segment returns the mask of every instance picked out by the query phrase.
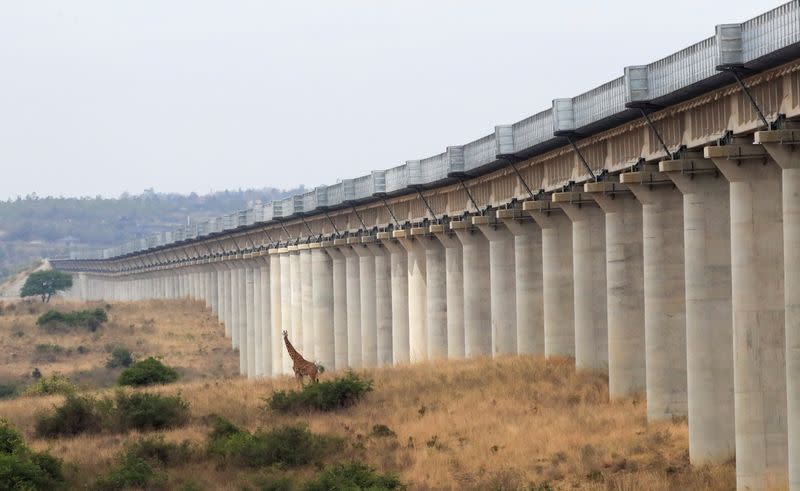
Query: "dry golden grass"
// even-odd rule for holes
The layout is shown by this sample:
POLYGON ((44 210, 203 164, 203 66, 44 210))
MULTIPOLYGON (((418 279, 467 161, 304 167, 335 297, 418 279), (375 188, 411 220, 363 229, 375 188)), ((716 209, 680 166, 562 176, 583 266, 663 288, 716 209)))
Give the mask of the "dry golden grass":
MULTIPOLYGON (((572 360, 544 360, 528 356, 430 363, 360 371, 374 380, 375 390, 354 407, 333 413, 292 416, 275 414, 265 409, 263 397, 278 389, 296 388, 296 381, 287 377, 262 381, 249 381, 239 378, 196 379, 154 389, 164 393, 181 393, 191 404, 193 419, 189 426, 164 433, 167 441, 189 440, 204 445, 209 429, 209 415, 218 414, 250 430, 300 422, 307 423, 312 431, 344 436, 349 443, 340 458, 361 460, 379 469, 398 473, 411 489, 525 489, 548 480, 554 489, 612 490, 727 490, 736 488, 733 462, 705 467, 689 467, 686 421, 646 424, 646 407, 641 398, 610 402, 607 397, 607 382, 602 374, 575 372, 572 360), (382 438, 369 435, 376 424, 386 425, 397 434, 396 438, 382 438)), ((0 414, 22 429, 34 449, 48 448, 73 466, 70 474, 76 487, 90 482, 106 471, 131 435, 98 435, 48 441, 35 438, 33 431, 36 412, 46 410, 61 399, 56 396, 0 401, 0 414)), ((202 458, 170 470, 170 488, 192 481, 207 489, 240 489, 251 480, 256 471, 217 467, 213 460, 202 458)), ((116 321, 139 309, 141 319, 156 319, 155 326, 179 323, 206 325, 208 314, 190 314, 197 307, 183 303, 148 302, 144 304, 116 304, 111 308, 116 321)), ((202 370, 189 364, 208 362, 190 354, 206 339, 199 331, 189 340, 181 329, 174 340, 156 340, 167 362, 202 370)), ((225 366, 233 368, 239 363, 235 354, 227 350, 225 366)), ((302 477, 315 471, 309 469, 297 472, 302 477)), ((224 339, 207 346, 223 345, 224 339)), ((325 373, 323 380, 336 374, 325 373)))
POLYGON ((120 370, 106 370, 105 363, 114 346, 123 346, 131 350, 138 359, 150 356, 162 357, 164 362, 177 368, 185 380, 231 376, 238 373, 238 360, 216 319, 198 303, 186 301, 174 302, 158 301, 138 302, 90 303, 55 300, 45 305, 38 301, 28 300, 19 302, 5 302, 0 317, 0 383, 31 382, 28 378, 34 368, 38 368, 45 376, 59 371, 83 387, 98 388, 112 385, 120 370), (108 308, 109 321, 95 333, 80 329, 64 333, 48 333, 36 326, 38 316, 51 308, 64 311, 99 307, 108 308), (57 355, 36 353, 37 344, 53 344, 63 348, 63 352, 57 355), (79 347, 88 351, 80 354, 79 347))

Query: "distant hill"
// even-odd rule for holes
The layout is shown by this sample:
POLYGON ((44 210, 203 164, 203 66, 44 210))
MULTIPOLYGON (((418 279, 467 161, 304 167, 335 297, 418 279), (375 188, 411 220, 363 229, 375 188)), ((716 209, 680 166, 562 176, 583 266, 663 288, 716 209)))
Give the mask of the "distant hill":
POLYGON ((28 196, 0 203, 0 279, 27 267, 38 259, 66 254, 73 249, 109 247, 131 239, 167 230, 191 221, 198 221, 243 209, 256 201, 266 202, 303 192, 302 188, 283 190, 270 188, 215 192, 207 195, 159 193, 149 190, 137 195, 123 194, 119 198, 87 197, 76 198, 28 196))

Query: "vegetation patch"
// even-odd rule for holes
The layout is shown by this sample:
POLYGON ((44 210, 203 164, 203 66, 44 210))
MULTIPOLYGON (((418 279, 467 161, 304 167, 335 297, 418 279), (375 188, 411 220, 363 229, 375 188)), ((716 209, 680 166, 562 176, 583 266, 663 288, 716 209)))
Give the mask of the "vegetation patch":
POLYGON ((117 383, 121 386, 146 386, 171 383, 177 380, 179 376, 176 370, 163 364, 161 361, 153 357, 149 357, 146 359, 135 363, 120 374, 117 383))
POLYGON ((210 455, 220 457, 224 463, 247 467, 262 467, 275 465, 297 467, 317 462, 326 456, 342 448, 343 442, 339 438, 311 433, 306 426, 298 425, 278 427, 267 431, 261 430, 251 433, 237 427, 223 418, 218 418, 210 435, 207 450, 210 455))
POLYGON ((36 432, 38 436, 51 438, 61 436, 72 436, 85 433, 96 433, 101 431, 103 427, 103 414, 97 400, 88 396, 68 395, 65 401, 59 406, 54 407, 53 413, 47 414, 41 414, 37 416, 36 425, 36 432))
POLYGON ((387 490, 405 490, 406 486, 395 476, 391 474, 380 474, 370 467, 358 462, 338 463, 328 467, 315 479, 308 482, 304 488, 307 491, 326 491, 335 489, 380 491, 387 490))
POLYGON ((0 384, 0 400, 6 399, 10 399, 16 397, 19 393, 19 387, 17 384, 9 383, 0 384))
POLYGON ((396 438, 396 433, 387 426, 383 424, 377 424, 373 426, 371 433, 372 436, 382 438, 396 438))
POLYGON ((86 329, 91 332, 96 331, 104 323, 108 321, 108 316, 106 311, 100 307, 96 309, 82 310, 67 312, 62 312, 52 309, 39 316, 36 323, 41 328, 49 332, 60 332, 71 331, 77 329, 86 329))
POLYGON ((99 491, 108 491, 135 488, 156 489, 164 487, 168 478, 164 469, 187 461, 194 453, 192 445, 187 441, 178 444, 165 442, 162 435, 141 437, 138 441, 128 445, 126 449, 118 458, 118 464, 107 473, 99 478, 93 488, 99 491))
POLYGON ((118 345, 112 351, 106 363, 106 368, 127 368, 134 364, 134 360, 132 353, 127 349, 118 345))
POLYGON ((34 271, 29 275, 20 292, 20 297, 40 296, 43 303, 48 303, 51 297, 61 291, 64 291, 72 287, 72 276, 68 273, 55 270, 34 271))
POLYGON ((34 348, 34 353, 33 360, 40 362, 55 362, 61 355, 68 354, 68 350, 57 344, 47 343, 43 343, 41 344, 36 344, 34 348))
POLYGON ((62 468, 62 461, 52 456, 47 452, 33 452, 26 445, 19 432, 14 429, 6 420, 0 419, 0 489, 39 490, 57 489, 63 486, 64 478, 62 468))
POLYGON ((166 474, 159 470, 147 460, 131 456, 126 454, 120 460, 117 466, 113 468, 106 474, 98 479, 93 488, 98 491, 112 491, 130 489, 158 489, 163 487, 166 482, 166 474))
POLYGON ((127 393, 119 390, 113 399, 106 398, 98 400, 88 396, 68 395, 63 404, 55 407, 51 413, 37 415, 36 432, 39 436, 51 438, 62 436, 72 436, 85 433, 97 433, 104 431, 122 433, 132 430, 147 431, 166 429, 185 425, 189 418, 189 405, 179 396, 167 396, 151 393, 127 393))
POLYGON ((299 391, 277 391, 265 399, 269 408, 275 411, 283 413, 297 413, 305 411, 330 411, 351 406, 357 402, 367 393, 373 390, 372 381, 361 377, 352 371, 348 371, 346 375, 330 381, 308 384, 299 391))
POLYGON ((116 395, 111 415, 117 431, 124 432, 133 429, 143 431, 164 429, 183 426, 188 422, 190 413, 188 404, 180 395, 172 396, 166 396, 154 393, 135 392, 130 394, 119 390, 116 395))
POLYGON ((25 388, 24 395, 52 395, 56 394, 67 395, 73 394, 77 391, 77 387, 67 377, 57 372, 49 376, 45 377, 40 377, 37 381, 25 388))
POLYGON ((152 435, 142 437, 137 441, 129 445, 126 451, 128 456, 146 460, 149 462, 168 467, 186 462, 194 456, 195 450, 191 442, 185 440, 179 444, 165 441, 162 435, 152 435))

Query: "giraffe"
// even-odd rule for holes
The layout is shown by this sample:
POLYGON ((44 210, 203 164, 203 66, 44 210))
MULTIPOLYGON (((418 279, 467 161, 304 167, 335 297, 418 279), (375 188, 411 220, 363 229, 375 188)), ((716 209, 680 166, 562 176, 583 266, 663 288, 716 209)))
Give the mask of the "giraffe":
POLYGON ((288 352, 293 362, 293 368, 296 377, 301 384, 304 376, 308 376, 313 382, 318 382, 318 370, 315 363, 305 360, 301 354, 295 349, 289 340, 287 331, 283 330, 284 341, 288 352))

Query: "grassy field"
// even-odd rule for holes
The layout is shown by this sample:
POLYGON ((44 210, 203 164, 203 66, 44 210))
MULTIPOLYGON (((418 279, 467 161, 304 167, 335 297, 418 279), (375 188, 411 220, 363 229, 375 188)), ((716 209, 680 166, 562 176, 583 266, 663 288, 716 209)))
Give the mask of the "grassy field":
MULTIPOLYGON (((294 379, 286 378, 251 382, 234 376, 239 361, 208 312, 192 302, 113 303, 109 310, 110 320, 97 334, 41 335, 34 324, 40 305, 19 303, 10 311, 7 303, 0 318, 0 380, 21 379, 36 366, 46 375, 54 370, 67 374, 99 395, 110 394, 115 372, 104 367, 108 345, 125 344, 139 356, 159 355, 183 375, 177 383, 149 390, 167 394, 179 393, 191 404, 190 424, 162 433, 171 442, 189 441, 195 446, 194 456, 168 469, 167 489, 255 489, 259 475, 280 473, 300 483, 320 470, 318 464, 286 470, 244 469, 225 465, 203 451, 215 414, 249 430, 275 428, 294 423, 308 424, 310 431, 342 437, 346 446, 334 456, 325 457, 324 463, 343 460, 364 462, 382 472, 396 473, 410 489, 446 489, 727 490, 736 488, 733 462, 703 467, 689 467, 686 420, 646 425, 646 407, 642 397, 612 402, 607 399, 607 379, 601 374, 575 372, 572 361, 518 357, 442 362, 358 371, 374 382, 374 390, 355 406, 327 413, 278 414, 266 408, 264 398, 277 390, 298 388, 294 379), (56 342, 74 351, 50 362, 37 359, 35 345, 56 342), (375 436, 375 425, 385 425, 395 435, 375 436), (89 349, 86 354, 76 354, 79 344, 89 349)), ((61 402, 62 396, 26 396, 0 401, 0 414, 22 431, 31 448, 49 451, 65 460, 70 487, 86 487, 113 465, 126 443, 139 435, 100 434, 56 439, 37 438, 34 431, 36 415, 61 402)), ((328 371, 321 379, 329 380, 339 375, 328 371)), ((60 303, 61 309, 85 305, 60 303)))

